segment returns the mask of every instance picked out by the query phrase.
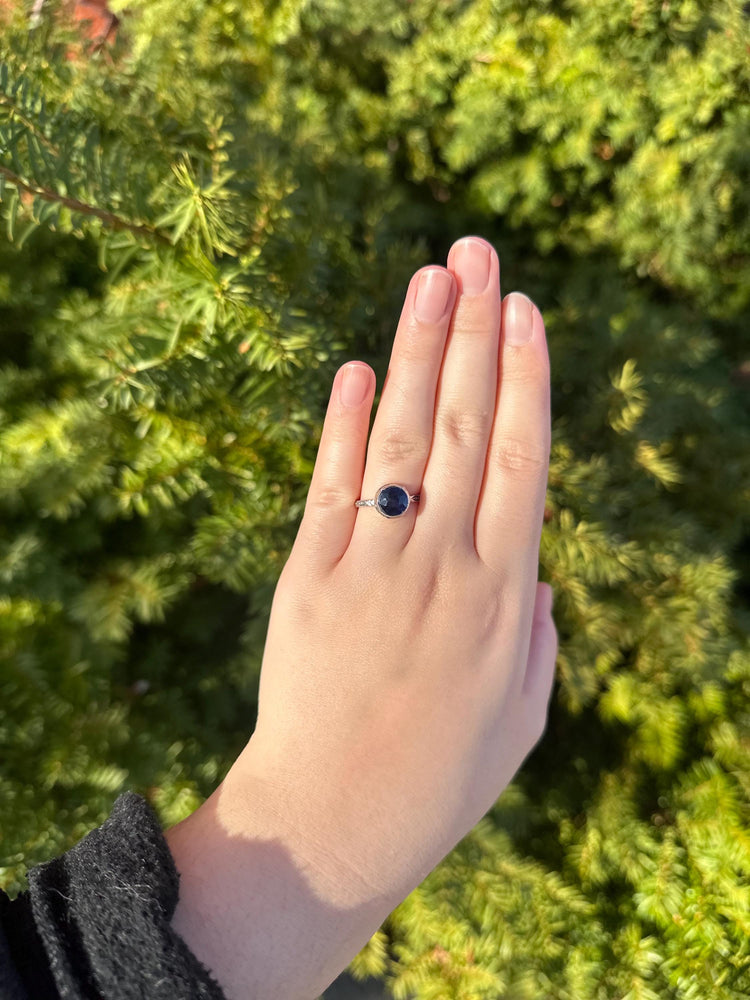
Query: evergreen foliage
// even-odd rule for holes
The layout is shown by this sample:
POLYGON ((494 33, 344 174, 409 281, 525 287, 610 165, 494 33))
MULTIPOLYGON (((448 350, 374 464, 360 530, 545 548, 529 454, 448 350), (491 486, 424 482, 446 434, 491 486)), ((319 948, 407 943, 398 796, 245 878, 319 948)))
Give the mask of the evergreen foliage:
POLYGON ((25 886, 24 870, 71 846, 106 817, 126 787, 148 796, 167 826, 191 812, 217 785, 253 730, 263 641, 274 588, 301 517, 333 374, 347 357, 367 360, 382 384, 404 287, 415 267, 442 260, 458 235, 479 232, 499 248, 504 288, 528 291, 544 312, 553 367, 553 450, 540 562, 542 578, 553 584, 560 647, 555 698, 545 739, 492 811, 394 912, 351 965, 356 976, 381 976, 396 999, 737 1000, 750 992, 750 407, 746 328, 750 305, 750 21, 736 0, 465 0, 359 3, 348 0, 112 0, 121 25, 113 46, 87 55, 53 1, 31 29, 25 6, 10 7, 0 43, 0 610, 0 886, 14 894, 25 886))

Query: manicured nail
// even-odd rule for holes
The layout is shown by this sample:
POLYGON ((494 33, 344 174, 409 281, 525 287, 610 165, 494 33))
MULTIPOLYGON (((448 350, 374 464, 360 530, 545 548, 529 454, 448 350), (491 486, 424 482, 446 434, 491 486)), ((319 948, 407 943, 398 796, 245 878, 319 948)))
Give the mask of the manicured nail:
POLYGON ((438 322, 447 313, 449 302, 452 297, 453 282, 450 274, 446 271, 435 269, 431 269, 422 272, 419 278, 415 300, 414 311, 418 320, 430 323, 438 322))
POLYGON ((489 282, 491 258, 489 249, 487 245, 475 239, 466 239, 458 243, 455 252, 453 265, 456 272, 460 277, 463 294, 474 295, 479 294, 484 291, 489 282))
POLYGON ((516 346, 528 343, 533 335, 533 319, 534 307, 532 302, 527 296, 519 292, 512 292, 506 299, 504 322, 503 330, 506 343, 516 346))
POLYGON ((342 403, 348 407, 355 407, 360 405, 364 400, 368 392, 370 384, 370 369, 361 364, 349 364, 344 369, 340 392, 342 403))

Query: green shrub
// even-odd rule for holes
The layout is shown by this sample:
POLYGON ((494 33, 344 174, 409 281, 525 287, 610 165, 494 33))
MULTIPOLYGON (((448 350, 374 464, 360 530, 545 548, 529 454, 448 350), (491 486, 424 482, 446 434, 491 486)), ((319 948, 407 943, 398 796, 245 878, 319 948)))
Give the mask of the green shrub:
POLYGON ((67 848, 105 819, 117 794, 129 787, 149 797, 167 826, 187 815, 220 781, 254 727, 258 673, 271 597, 301 517, 333 373, 347 357, 368 360, 382 381, 405 285, 416 266, 442 261, 455 238, 476 231, 500 251, 505 292, 520 287, 538 301, 547 322, 553 376, 553 449, 539 572, 553 585, 560 647, 556 693, 546 737, 492 811, 393 914, 352 964, 354 974, 384 977, 394 997, 729 1000, 750 991, 750 647, 748 643, 750 451, 746 324, 750 299, 749 23, 740 3, 625 0, 411 2, 130 0, 114 48, 84 60, 63 58, 70 34, 50 16, 31 32, 20 15, 0 43, 0 191, 6 239, 0 246, 0 810, 3 826, 0 886, 22 889, 25 869, 67 848))

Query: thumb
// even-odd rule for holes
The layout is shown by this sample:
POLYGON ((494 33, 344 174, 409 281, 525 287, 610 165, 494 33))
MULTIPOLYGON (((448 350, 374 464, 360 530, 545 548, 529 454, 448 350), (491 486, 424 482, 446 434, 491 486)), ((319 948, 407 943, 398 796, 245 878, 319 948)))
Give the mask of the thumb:
POLYGON ((537 583, 531 636, 525 676, 522 687, 522 695, 529 700, 532 711, 546 717, 554 680, 555 666, 559 644, 557 629, 552 617, 553 589, 548 583, 537 583))

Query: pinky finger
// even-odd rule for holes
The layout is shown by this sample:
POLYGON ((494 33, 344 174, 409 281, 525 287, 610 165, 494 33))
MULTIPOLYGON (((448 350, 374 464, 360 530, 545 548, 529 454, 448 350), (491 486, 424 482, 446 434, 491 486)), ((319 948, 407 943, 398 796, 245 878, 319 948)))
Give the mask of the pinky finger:
POLYGON ((559 643, 557 630, 552 615, 552 606, 553 594, 551 586, 545 583, 537 583, 537 589, 527 667, 522 688, 522 695, 527 701, 528 709, 536 721, 540 737, 546 726, 547 714, 554 681, 555 667, 559 643))

